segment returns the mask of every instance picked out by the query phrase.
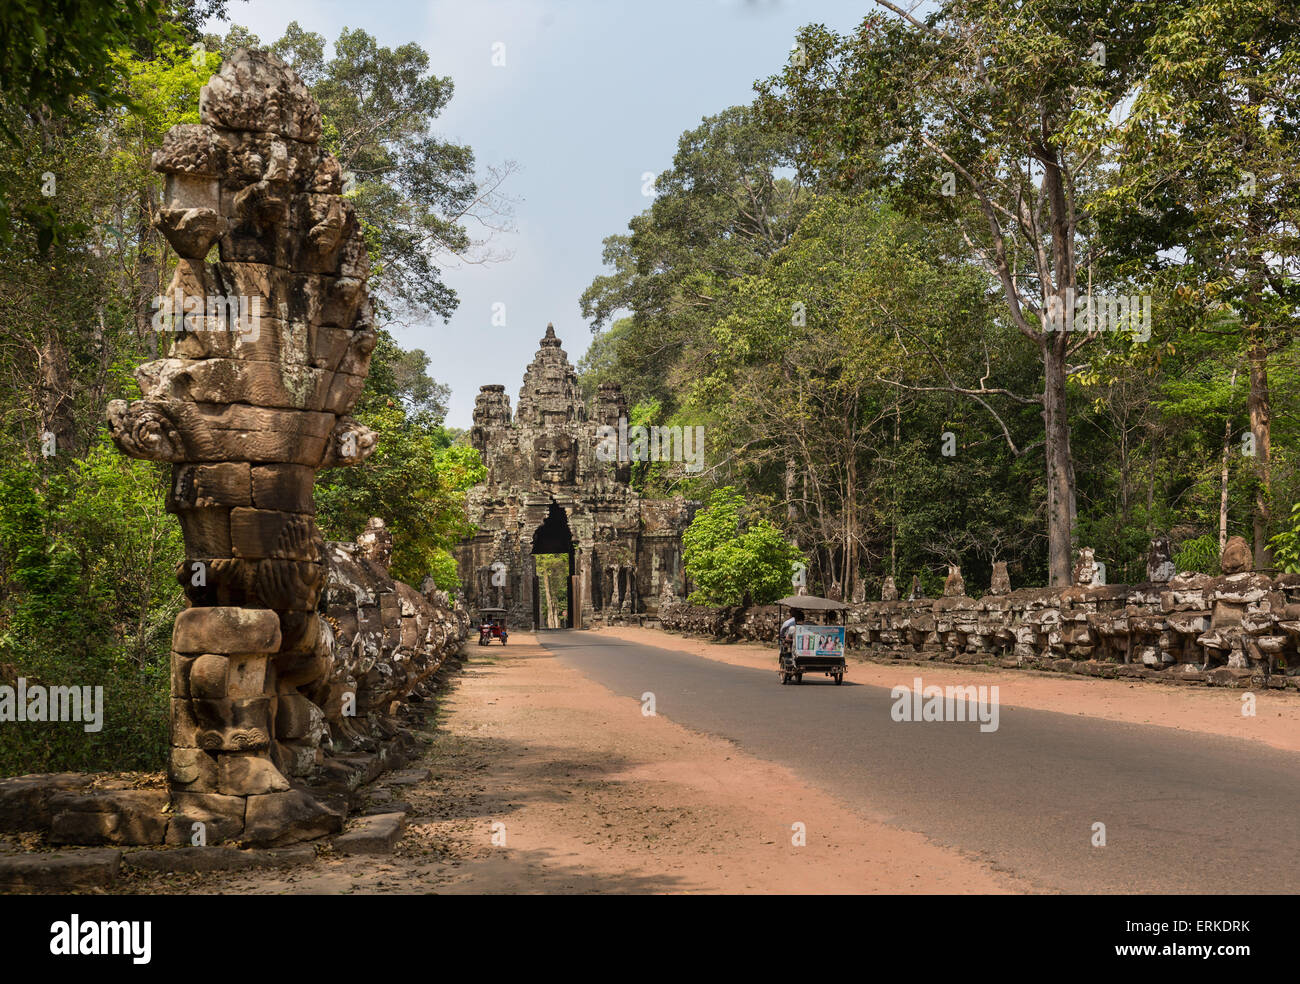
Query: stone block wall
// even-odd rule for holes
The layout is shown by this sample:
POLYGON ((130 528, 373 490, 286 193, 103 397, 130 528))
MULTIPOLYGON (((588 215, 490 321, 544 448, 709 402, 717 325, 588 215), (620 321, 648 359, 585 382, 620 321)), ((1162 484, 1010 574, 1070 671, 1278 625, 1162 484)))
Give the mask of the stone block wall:
MULTIPOLYGON (((853 604, 847 614, 847 644, 850 650, 875 657, 972 663, 1219 685, 1300 688, 1300 575, 1269 576, 1252 571, 1225 575, 1181 574, 1168 581, 1133 585, 1080 585, 1062 589, 1026 589, 974 599, 963 594, 934 599, 894 600, 853 604)), ((713 608, 673 602, 659 613, 660 626, 669 630, 730 640, 748 640, 773 645, 779 625, 776 606, 713 608)))

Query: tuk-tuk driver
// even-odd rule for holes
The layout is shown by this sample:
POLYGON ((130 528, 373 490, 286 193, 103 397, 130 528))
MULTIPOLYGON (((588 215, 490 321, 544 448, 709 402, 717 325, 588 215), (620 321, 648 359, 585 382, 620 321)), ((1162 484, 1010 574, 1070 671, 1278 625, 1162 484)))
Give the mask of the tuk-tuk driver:
POLYGON ((783 649, 792 646, 795 626, 803 623, 804 619, 804 614, 802 610, 798 609, 792 609, 791 617, 786 620, 782 625, 780 629, 780 638, 783 649))

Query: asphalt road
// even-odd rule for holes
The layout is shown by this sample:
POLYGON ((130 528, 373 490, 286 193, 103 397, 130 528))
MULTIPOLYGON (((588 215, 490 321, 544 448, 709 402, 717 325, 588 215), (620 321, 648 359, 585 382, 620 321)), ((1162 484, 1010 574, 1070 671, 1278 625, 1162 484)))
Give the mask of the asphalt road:
POLYGON ((730 739, 748 753, 787 766, 808 781, 870 816, 981 857, 1045 890, 1075 893, 1294 893, 1300 890, 1300 762, 1295 755, 1247 741, 1002 705, 996 732, 983 732, 972 722, 897 722, 890 715, 894 701, 888 689, 852 684, 850 675, 839 688, 826 677, 807 677, 801 686, 782 686, 775 671, 761 671, 581 631, 538 632, 539 641, 562 661, 617 694, 638 698, 653 692, 657 713, 691 729, 730 739), (1106 847, 1092 847, 1094 823, 1105 823, 1106 847))

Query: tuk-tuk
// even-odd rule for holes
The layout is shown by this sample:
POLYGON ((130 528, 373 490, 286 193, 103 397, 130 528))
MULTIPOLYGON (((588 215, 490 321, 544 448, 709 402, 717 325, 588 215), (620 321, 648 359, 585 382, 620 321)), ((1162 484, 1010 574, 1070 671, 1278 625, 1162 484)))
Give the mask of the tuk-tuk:
POLYGON ((833 678, 835 685, 841 685, 846 671, 845 648, 845 627, 842 613, 850 607, 842 602, 810 595, 794 595, 777 600, 779 626, 786 621, 785 609, 789 608, 794 613, 824 613, 827 624, 805 624, 799 621, 783 634, 778 626, 779 674, 783 685, 801 683, 804 673, 822 673, 833 678), (833 624, 838 615, 840 624, 833 624))
POLYGON ((480 615, 479 636, 479 645, 486 646, 490 644, 493 639, 500 639, 503 646, 507 643, 508 633, 505 622, 506 609, 500 608, 482 608, 478 610, 480 615))

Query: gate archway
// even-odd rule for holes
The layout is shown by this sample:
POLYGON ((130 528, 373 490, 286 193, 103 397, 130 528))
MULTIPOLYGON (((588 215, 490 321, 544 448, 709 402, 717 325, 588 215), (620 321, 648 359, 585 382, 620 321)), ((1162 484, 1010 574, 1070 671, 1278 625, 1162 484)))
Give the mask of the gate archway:
POLYGON ((536 572, 536 561, 539 555, 563 555, 567 557, 567 570, 565 584, 565 594, 567 602, 564 613, 563 626, 571 629, 574 625, 574 605, 573 591, 575 568, 575 549, 566 511, 552 499, 546 518, 533 535, 530 553, 534 561, 532 590, 533 626, 535 630, 546 627, 542 624, 541 600, 542 594, 540 579, 536 572))

